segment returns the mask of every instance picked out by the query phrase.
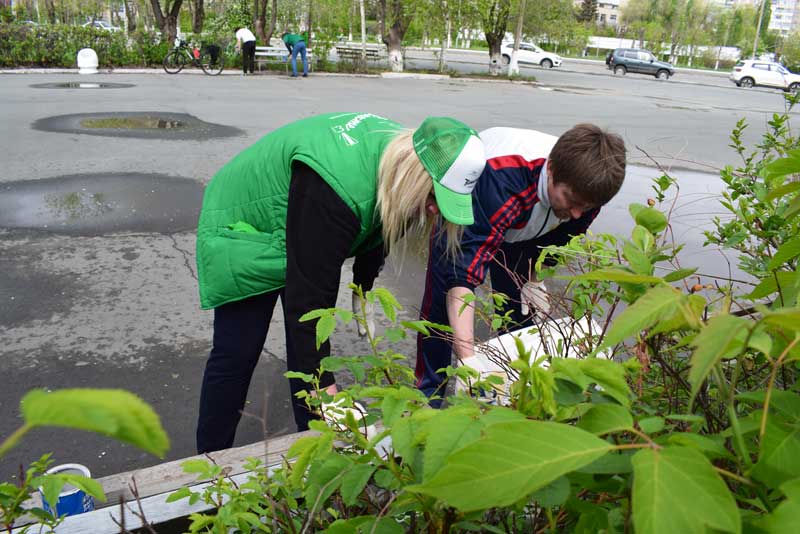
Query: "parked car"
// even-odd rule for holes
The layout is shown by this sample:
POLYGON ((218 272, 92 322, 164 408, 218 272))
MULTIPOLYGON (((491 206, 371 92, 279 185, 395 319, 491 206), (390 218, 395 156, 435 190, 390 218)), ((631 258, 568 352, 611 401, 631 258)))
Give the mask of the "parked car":
POLYGON ((800 88, 800 76, 791 72, 782 65, 778 63, 768 61, 752 60, 741 60, 736 63, 731 72, 730 76, 730 80, 738 86, 748 88, 756 86, 764 86, 780 88, 785 91, 797 92, 800 88))
POLYGON ((655 76, 657 79, 666 80, 675 75, 675 68, 669 63, 658 60, 650 51, 643 49, 619 48, 612 51, 606 58, 606 66, 617 75, 624 75, 629 72, 647 74, 655 76))
POLYGON ((93 20, 95 21, 90 21, 82 25, 84 27, 94 27, 92 28, 108 31, 120 31, 120 27, 114 26, 103 20, 93 20))
MULTIPOLYGON (((557 54, 545 51, 536 45, 532 43, 521 42, 518 51, 517 59, 519 64, 532 64, 539 65, 545 68, 559 67, 562 63, 563 59, 557 54)), ((502 60, 504 65, 509 65, 513 49, 513 42, 511 43, 505 43, 501 45, 502 60)))

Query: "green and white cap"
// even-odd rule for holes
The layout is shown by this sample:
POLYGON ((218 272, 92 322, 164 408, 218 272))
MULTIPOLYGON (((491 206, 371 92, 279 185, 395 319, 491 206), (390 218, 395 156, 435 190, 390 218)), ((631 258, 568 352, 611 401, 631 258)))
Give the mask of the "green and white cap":
POLYGON ((461 225, 469 225, 473 223, 472 201, 471 193, 486 164, 484 145, 475 131, 460 121, 445 117, 428 117, 413 134, 413 143, 415 151, 424 167, 433 179, 435 197, 441 214, 450 222, 461 225))

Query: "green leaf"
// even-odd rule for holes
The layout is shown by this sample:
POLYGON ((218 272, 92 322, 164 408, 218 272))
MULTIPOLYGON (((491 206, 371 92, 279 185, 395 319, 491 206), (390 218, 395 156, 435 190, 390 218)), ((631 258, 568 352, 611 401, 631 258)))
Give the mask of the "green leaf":
POLYGON ((458 413, 450 413, 452 410, 445 410, 426 422, 424 428, 427 438, 424 451, 423 470, 423 482, 428 482, 438 473, 445 463, 446 458, 452 453, 477 440, 480 436, 482 425, 481 421, 472 418, 467 415, 458 413))
POLYGON ((429 336, 430 332, 426 325, 426 321, 402 321, 401 325, 409 329, 417 332, 425 336, 429 336))
POLYGON ((633 453, 630 451, 624 451, 620 452, 612 451, 589 464, 577 470, 578 473, 597 474, 622 474, 632 472, 632 467, 631 460, 633 453))
POLYGON ((765 178, 770 179, 800 172, 800 151, 796 150, 791 150, 786 157, 775 160, 765 166, 762 173, 765 178))
POLYGON ((342 478, 341 485, 341 494, 345 504, 349 506, 354 505, 371 477, 377 466, 369 464, 355 464, 342 478))
POLYGON ((769 201, 782 197, 800 190, 800 182, 790 182, 774 189, 767 194, 766 200, 769 201))
POLYGON ((674 271, 664 276, 664 280, 669 283, 681 280, 693 274, 697 271, 697 268, 682 268, 674 271))
POLYGON ((780 489, 788 497, 782 502, 768 515, 753 521, 754 525, 770 534, 783 534, 795 531, 797 530, 797 522, 800 515, 800 479, 795 479, 782 485, 780 489))
POLYGON ((628 261, 631 269, 636 273, 642 275, 652 275, 653 271, 653 266, 648 255, 631 243, 625 243, 623 247, 623 258, 628 261))
POLYGON ((617 404, 609 403, 607 404, 594 404, 583 416, 578 423, 578 427, 594 434, 600 435, 623 430, 629 430, 633 428, 633 418, 627 408, 617 404))
POLYGON ((497 506, 507 506, 552 482, 563 475, 590 463, 604 454, 611 448, 610 444, 580 429, 564 424, 528 420, 524 421, 498 424, 487 427, 483 438, 454 453, 448 458, 445 467, 431 480, 422 485, 408 486, 406 490, 433 496, 463 511, 481 510, 497 506))
POLYGON ((615 361, 602 358, 588 358, 584 360, 578 360, 581 371, 595 383, 601 387, 604 393, 626 407, 630 407, 630 389, 626 379, 626 372, 624 367, 615 361))
POLYGON ((779 285, 782 289, 795 287, 800 279, 800 273, 793 271, 777 271, 774 276, 769 276, 763 279, 750 294, 745 296, 749 299, 754 300, 766 297, 778 291, 779 285))
POLYGON ((667 224, 667 218, 662 212, 652 207, 644 206, 640 204, 632 203, 629 207, 630 212, 637 224, 642 226, 653 234, 658 234, 666 228, 667 224))
POLYGON ((336 320, 334 315, 324 315, 318 319, 316 326, 316 348, 319 349, 322 344, 327 341, 330 336, 333 332, 336 326, 336 320))
POLYGON ((708 325, 698 333, 692 344, 696 348, 691 358, 691 367, 688 379, 692 385, 690 407, 703 382, 716 364, 724 358, 732 356, 736 346, 735 339, 740 332, 746 332, 752 322, 742 318, 730 315, 718 315, 709 320, 708 325))
POLYGON ((545 508, 552 508, 564 504, 570 495, 570 485, 569 480, 563 476, 557 479, 546 486, 538 490, 531 495, 531 500, 535 501, 541 506, 545 508))
POLYGON ((382 418, 383 422, 386 427, 391 427, 398 418, 404 413, 408 406, 408 400, 400 398, 390 395, 386 395, 383 399, 381 403, 382 418))
POLYGON ((636 225, 633 230, 631 235, 632 241, 640 250, 646 253, 655 245, 655 239, 651 232, 642 226, 636 225))
POLYGON ((797 426, 774 421, 770 418, 767 422, 764 437, 760 445, 760 452, 758 461, 750 473, 752 477, 765 483, 770 487, 775 488, 792 479, 800 477, 800 430, 797 426))
POLYGON ((596 351, 600 352, 611 347, 629 337, 637 334, 641 331, 654 325, 660 321, 669 317, 678 310, 682 300, 682 295, 675 289, 669 286, 660 285, 650 289, 641 297, 618 316, 613 322, 601 345, 596 351))
POLYGON ((709 529, 726 532, 741 533, 741 527, 738 508, 732 495, 707 458, 697 450, 681 447, 668 447, 660 450, 647 449, 640 451, 633 456, 634 477, 632 493, 633 520, 636 532, 652 534, 706 534, 709 529))
POLYGON ((633 419, 627 408, 613 403, 593 405, 590 409, 580 420, 576 426, 597 435, 601 435, 617 431, 628 430, 633 428, 633 419))
POLYGON ((166 503, 171 503, 191 496, 192 492, 188 487, 182 487, 170 494, 166 499, 166 503))
POLYGON ((655 276, 637 274, 617 268, 603 268, 569 278, 577 280, 590 280, 605 281, 638 284, 657 284, 662 283, 662 279, 655 276))
POLYGON ((665 426, 665 422, 663 418, 655 416, 656 417, 649 417, 641 419, 638 422, 639 427, 644 433, 649 434, 660 432, 665 426))
POLYGON ((773 257, 768 264, 768 269, 773 270, 778 268, 788 261, 800 255, 800 237, 796 237, 781 244, 773 257))
POLYGON ((128 391, 109 389, 66 389, 49 392, 39 389, 35 389, 26 394, 21 401, 21 411, 27 425, 32 427, 43 426, 53 426, 92 431, 138 447, 162 458, 169 448, 169 441, 158 416, 146 402, 128 391))
POLYGON ((380 303, 386 317, 393 323, 396 321, 396 312, 403 309, 401 305, 390 291, 384 288, 376 288, 369 292, 368 293, 376 296, 380 303))
POLYGON ((719 458, 729 458, 733 457, 720 441, 716 441, 706 436, 688 432, 676 432, 667 436, 667 443, 674 445, 694 448, 700 451, 710 458, 714 459, 719 458))
POLYGON ((794 332, 800 331, 800 311, 796 308, 783 308, 773 311, 765 312, 763 316, 763 323, 770 325, 772 325, 794 332))

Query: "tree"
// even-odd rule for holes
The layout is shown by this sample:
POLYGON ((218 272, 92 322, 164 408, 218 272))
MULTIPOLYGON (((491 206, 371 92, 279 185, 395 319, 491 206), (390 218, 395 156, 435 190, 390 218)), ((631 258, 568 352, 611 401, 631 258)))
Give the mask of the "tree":
POLYGON ((204 0, 192 0, 192 32, 198 34, 202 32, 205 13, 204 12, 204 0))
POLYGON ((579 11, 576 15, 577 20, 587 24, 592 23, 596 20, 597 16, 597 8, 598 10, 597 0, 582 0, 579 11))
POLYGON ((514 35, 514 43, 512 51, 512 55, 509 62, 509 69, 508 74, 510 76, 519 74, 518 53, 524 22, 525 14, 526 0, 520 0, 517 16, 517 22, 514 35))
POLYGON ((126 18, 126 27, 129 34, 134 32, 137 27, 137 16, 135 4, 130 0, 123 0, 123 6, 126 18))
POLYGON ((403 72, 403 55, 401 47, 404 36, 413 18, 415 5, 411 2, 405 2, 401 0, 378 0, 377 4, 378 10, 378 22, 382 40, 387 45, 389 62, 393 72, 403 72))
POLYGON ((167 37, 168 42, 174 41, 177 35, 178 19, 183 0, 164 0, 164 11, 162 11, 160 0, 150 0, 155 20, 163 35, 167 37))
POLYGON ((491 75, 496 76, 500 74, 501 68, 501 55, 500 51, 503 40, 505 36, 510 10, 510 0, 480 0, 479 5, 485 38, 489 47, 490 61, 489 71, 491 75))

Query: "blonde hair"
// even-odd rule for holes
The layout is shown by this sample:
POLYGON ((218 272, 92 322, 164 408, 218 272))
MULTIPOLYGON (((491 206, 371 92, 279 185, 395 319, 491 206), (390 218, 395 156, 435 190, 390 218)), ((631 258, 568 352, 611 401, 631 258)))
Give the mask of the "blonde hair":
POLYGON ((394 138, 383 152, 380 163, 378 177, 377 205, 381 219, 384 243, 388 250, 399 253, 402 260, 410 246, 411 250, 427 251, 429 237, 433 226, 439 227, 435 239, 445 239, 447 254, 454 257, 460 250, 460 241, 464 227, 448 221, 439 215, 430 215, 426 208, 427 199, 433 194, 433 180, 420 161, 413 148, 412 131, 406 131, 394 138))

